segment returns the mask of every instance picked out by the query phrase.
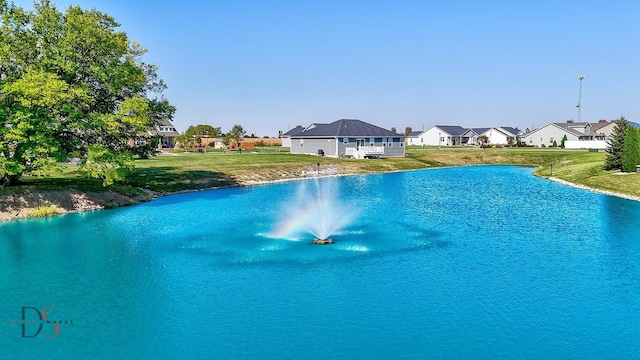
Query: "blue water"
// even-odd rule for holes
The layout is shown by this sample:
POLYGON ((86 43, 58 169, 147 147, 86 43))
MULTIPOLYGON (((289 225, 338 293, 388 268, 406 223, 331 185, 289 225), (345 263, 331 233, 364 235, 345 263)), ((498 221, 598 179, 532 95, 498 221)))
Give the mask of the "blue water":
POLYGON ((294 198, 301 188, 313 188, 312 182, 299 182, 191 193, 165 197, 137 206, 50 218, 0 223, 0 358, 30 359, 281 358, 295 359, 362 358, 604 358, 627 359, 640 357, 640 203, 575 189, 534 177, 528 168, 485 166, 320 179, 318 185, 334 188, 345 215, 353 215, 353 221, 334 235, 335 245, 309 246, 312 235, 274 230, 295 221, 301 206, 294 198), (24 326, 27 337, 21 337, 21 309, 27 306, 25 319, 34 320, 49 305, 48 317, 63 320, 58 332, 52 324, 24 326))

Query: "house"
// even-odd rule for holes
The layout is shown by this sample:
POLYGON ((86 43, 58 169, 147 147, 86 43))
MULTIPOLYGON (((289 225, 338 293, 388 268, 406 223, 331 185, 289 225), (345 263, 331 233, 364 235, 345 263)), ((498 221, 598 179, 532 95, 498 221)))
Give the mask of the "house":
POLYGON ((611 135, 616 125, 616 122, 614 121, 609 122, 605 120, 601 120, 597 123, 592 123, 592 130, 596 135, 597 133, 598 138, 601 139, 608 140, 611 135))
POLYGON ((159 137, 158 147, 159 149, 166 148, 173 148, 176 144, 176 138, 179 134, 171 122, 171 121, 165 118, 161 122, 161 123, 154 128, 146 132, 141 133, 137 136, 128 140, 128 144, 133 147, 144 146, 148 144, 150 138, 159 137))
MULTIPOLYGON (((525 134, 521 136, 521 141, 530 146, 547 147, 552 146, 554 141, 559 147, 565 135, 567 141, 583 141, 577 148, 589 148, 601 146, 600 142, 604 143, 603 137, 593 132, 591 123, 580 122, 580 123, 569 122, 565 123, 550 123, 542 127, 525 134), (597 143, 586 143, 585 141, 600 141, 597 143)), ((577 147, 569 147, 565 141, 566 148, 575 148, 577 147)))
POLYGON ((304 129, 301 125, 299 125, 294 128, 282 134, 280 134, 280 138, 282 139, 282 145, 280 146, 287 147, 291 148, 291 136, 300 134, 304 129))
POLYGON ((405 156, 405 136, 357 119, 341 119, 328 124, 314 123, 308 126, 298 133, 289 135, 291 143, 290 152, 294 154, 308 154, 335 157, 342 157, 351 156, 358 159, 384 156, 385 157, 405 156))
POLYGON ((420 146, 422 145, 420 135, 423 131, 411 131, 406 137, 406 141, 407 145, 416 145, 420 146))
POLYGON ((492 127, 494 128, 480 129, 476 129, 480 136, 485 136, 488 144, 501 145, 511 145, 515 144, 522 134, 523 132, 516 128, 510 127, 492 127))
POLYGON ((508 145, 515 144, 523 133, 519 129, 511 127, 473 128, 464 128, 460 126, 444 125, 435 125, 417 135, 410 134, 408 145, 439 146, 477 145, 482 143, 508 145), (485 138, 484 142, 480 138, 485 138))
POLYGON ((464 136, 466 135, 468 130, 459 126, 441 125, 435 125, 421 133, 418 137, 419 144, 427 146, 448 146, 459 145, 468 143, 469 138, 464 136))
POLYGON ((482 142, 479 138, 486 132, 491 128, 469 128, 463 135, 463 139, 467 138, 467 144, 474 145, 480 145, 482 142))
POLYGON ((165 118, 156 128, 149 131, 149 136, 160 136, 160 141, 158 147, 167 148, 171 148, 175 147, 176 143, 176 138, 179 134, 173 125, 170 120, 165 118))

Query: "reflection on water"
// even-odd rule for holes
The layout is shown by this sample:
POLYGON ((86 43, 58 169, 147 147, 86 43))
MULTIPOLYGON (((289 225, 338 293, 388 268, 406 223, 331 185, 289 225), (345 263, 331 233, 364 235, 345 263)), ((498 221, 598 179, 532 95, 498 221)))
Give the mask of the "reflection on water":
POLYGON ((46 352, 48 358, 161 358, 354 358, 436 357, 479 358, 514 357, 633 358, 640 352, 640 310, 640 203, 570 188, 531 176, 531 169, 492 166, 447 169, 325 179, 343 207, 357 207, 357 216, 331 236, 337 243, 326 246, 307 245, 313 235, 274 236, 274 230, 307 183, 292 183, 181 194, 126 208, 0 224, 0 315, 3 321, 0 342, 7 358, 35 358, 46 352), (22 306, 40 309, 56 305, 56 317, 75 320, 73 326, 62 326, 57 338, 22 338, 20 326, 5 321, 20 318, 22 306))

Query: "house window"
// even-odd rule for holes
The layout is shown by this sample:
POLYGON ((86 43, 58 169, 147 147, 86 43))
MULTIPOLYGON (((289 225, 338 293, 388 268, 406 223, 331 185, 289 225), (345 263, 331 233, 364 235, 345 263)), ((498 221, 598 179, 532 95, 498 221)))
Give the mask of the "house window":
POLYGON ((389 148, 393 147, 393 138, 388 138, 388 146, 389 148))
POLYGON ((369 140, 370 146, 372 146, 373 148, 374 144, 374 138, 369 138, 369 140))
POLYGON ((421 138, 420 137, 420 142, 423 143, 424 141, 423 140, 425 139, 421 138))
POLYGON ((300 141, 300 148, 303 148, 304 147, 304 143, 302 138, 300 141))
POLYGON ((348 138, 343 138, 343 144, 348 144, 348 138))
POLYGON ((550 137, 550 141, 548 142, 553 143, 553 137, 550 137))

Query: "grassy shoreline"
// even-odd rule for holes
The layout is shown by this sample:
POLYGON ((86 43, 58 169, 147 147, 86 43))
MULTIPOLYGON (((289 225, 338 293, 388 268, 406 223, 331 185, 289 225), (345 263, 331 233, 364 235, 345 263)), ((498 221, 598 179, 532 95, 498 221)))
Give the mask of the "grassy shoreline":
POLYGON ((136 162, 136 170, 130 174, 126 183, 103 188, 99 180, 83 178, 75 166, 67 166, 62 173, 40 178, 25 177, 19 186, 8 188, 0 188, 0 221, 30 216, 28 212, 44 206, 59 206, 61 213, 119 206, 150 200, 157 196, 189 191, 251 185, 292 180, 303 178, 310 173, 347 175, 377 173, 458 166, 499 164, 536 167, 535 175, 561 181, 581 187, 638 200, 640 196, 640 174, 621 175, 603 169, 604 153, 581 150, 570 150, 527 148, 483 149, 459 148, 439 149, 435 148, 408 148, 406 157, 370 160, 338 159, 305 155, 294 155, 282 152, 254 153, 171 153, 136 162), (72 202, 62 205, 58 204, 67 192, 86 195, 86 201, 79 207, 72 202), (48 196, 55 197, 53 201, 47 200, 48 196), (112 204, 108 199, 117 199, 112 204))

